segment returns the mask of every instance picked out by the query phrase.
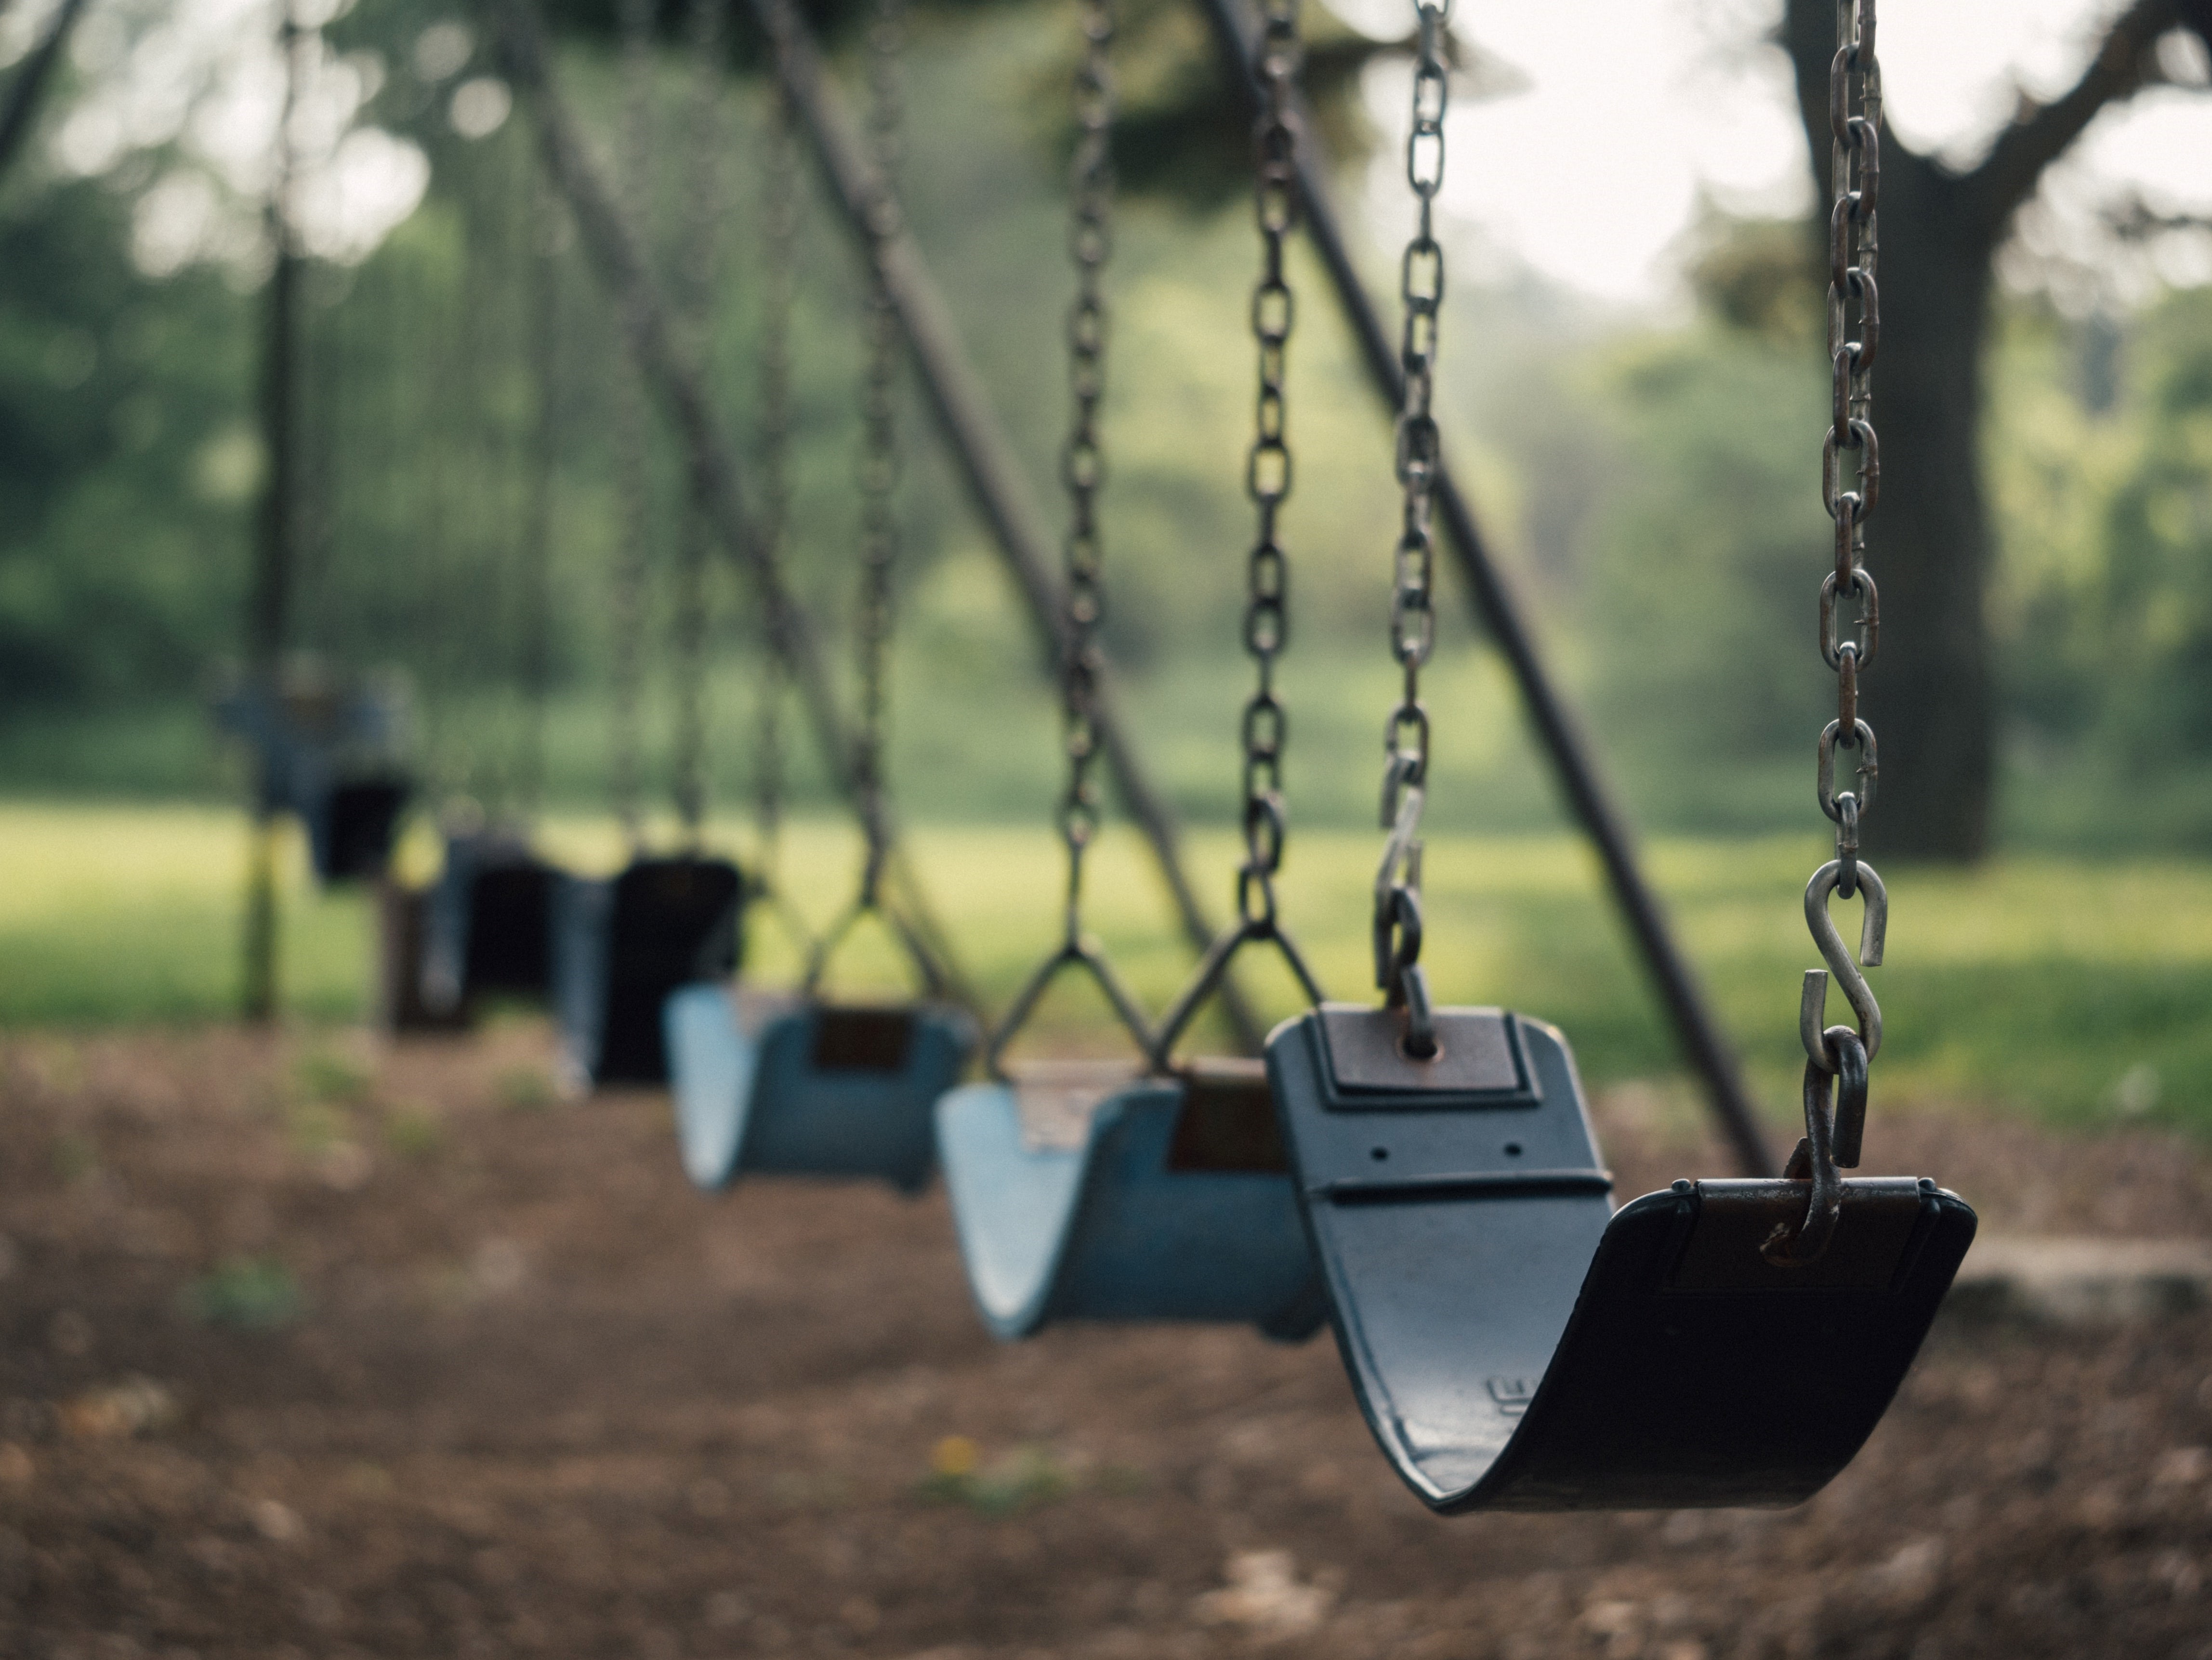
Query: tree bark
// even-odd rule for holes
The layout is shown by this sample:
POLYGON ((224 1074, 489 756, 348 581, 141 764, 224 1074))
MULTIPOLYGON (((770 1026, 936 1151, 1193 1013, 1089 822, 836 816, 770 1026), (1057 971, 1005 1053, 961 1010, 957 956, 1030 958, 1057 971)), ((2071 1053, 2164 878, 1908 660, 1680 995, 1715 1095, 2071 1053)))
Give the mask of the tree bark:
POLYGON ((1862 681, 1862 711, 1879 736, 1878 797, 1865 821, 1865 846, 1873 856, 1972 861, 1987 851, 1995 777, 1996 724, 1985 611, 1991 540, 1981 469, 1982 360, 1990 317, 1991 251, 1959 201, 1965 186, 1924 161, 1888 149, 1883 159, 1880 274, 1882 334, 1874 372, 1875 423, 1881 444, 1881 500, 1868 520, 1869 568, 1879 586, 1881 615, 1878 654, 1862 681))
MULTIPOLYGON (((2177 26, 2206 33, 2208 0, 2139 0, 2116 21, 2075 86, 2048 105, 2028 104, 1972 172, 1957 174, 1905 147, 1883 127, 1879 204, 1881 338, 1875 367, 1873 419, 1881 447, 1881 500, 1868 518, 1868 568, 1881 590, 1880 648, 1862 683, 1862 713, 1875 729, 1880 748, 1879 798, 1864 823, 1869 852, 1911 858, 1972 861, 1988 851, 1997 731, 1984 605, 1992 546, 1978 450, 1993 257, 2016 212, 2052 162, 2100 111, 2157 77, 2149 56, 2159 36, 2177 26)), ((1826 260, 1830 146, 1828 76, 1836 46, 1834 0, 1788 0, 1782 40, 1790 57, 1820 205, 1813 222, 1826 260)))

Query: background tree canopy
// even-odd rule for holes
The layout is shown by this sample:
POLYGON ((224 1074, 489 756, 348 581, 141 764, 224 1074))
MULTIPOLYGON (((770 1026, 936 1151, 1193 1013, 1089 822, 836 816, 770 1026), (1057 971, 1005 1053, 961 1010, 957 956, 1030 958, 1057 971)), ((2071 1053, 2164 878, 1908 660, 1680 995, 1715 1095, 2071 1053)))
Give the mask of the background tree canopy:
MULTIPOLYGON (((1812 476, 1825 410, 1817 272, 1798 227, 1711 213, 1696 241, 1687 308, 1628 315, 1577 299, 1509 263, 1456 257, 1444 339, 1449 441, 1643 821, 1712 830, 1802 826, 1808 742, 1830 691, 1810 660, 1809 585, 1828 537, 1812 476)), ((617 531, 609 391, 618 367, 606 305, 537 186, 528 142, 465 16, 421 0, 365 0, 326 27, 330 64, 358 77, 353 119, 428 161, 427 190, 372 253, 335 247, 310 272, 300 647, 352 665, 401 664, 416 686, 423 760, 441 788, 494 794, 517 726, 517 541, 536 417, 525 293, 536 260, 552 258, 559 286, 552 787, 573 803, 605 799, 611 554, 617 531)), ((58 136, 99 76, 81 68, 0 198, 0 760, 18 789, 215 792, 225 778, 198 706, 211 665, 234 651, 259 451, 250 422, 257 265, 251 188, 217 178, 198 254, 157 257, 190 159, 181 141, 120 151, 88 176, 58 136)), ((2197 288, 2073 316, 2032 292, 1996 291, 1983 433, 1995 546, 1987 603, 2008 834, 2044 841, 2212 843, 2212 306, 2197 288)), ((1129 14, 1125 201, 1110 284, 1116 324, 1107 420, 1109 639, 1163 777, 1188 809, 1212 815, 1230 795, 1251 367, 1244 310, 1255 249, 1237 169, 1243 142, 1188 8, 1149 0, 1129 14)), ((1073 45, 1060 7, 1012 1, 918 13, 910 56, 910 215, 992 394, 1041 488, 1052 480, 1064 408, 1063 81, 1073 45)), ((1381 634, 1393 508, 1387 431, 1304 256, 1294 377, 1292 804, 1303 820, 1364 822, 1389 674, 1381 634)), ((1049 799, 1054 718, 1023 623, 916 406, 911 406, 896 768, 912 812, 1028 820, 1049 799)), ((794 577, 834 631, 851 591, 860 340, 851 250, 810 202, 796 336, 794 577)), ((1449 810, 1475 828, 1548 823, 1554 810, 1502 680, 1452 608, 1437 688, 1449 810)), ((714 200, 719 268, 709 345, 714 387, 733 429, 749 433, 757 379, 760 88, 739 45, 714 200)), ((714 785, 726 800, 747 775, 756 641, 734 573, 717 573, 714 785)), ((631 209, 670 259, 696 212, 677 151, 690 68, 672 42, 659 70, 657 190, 631 209)), ((1358 185, 1369 39, 1316 21, 1327 128, 1358 185)), ((561 10, 569 88, 609 153, 617 94, 603 9, 561 10)), ((674 453, 658 441, 654 546, 664 569, 676 534, 674 453)), ((665 585, 653 591, 653 639, 665 638, 665 585)))

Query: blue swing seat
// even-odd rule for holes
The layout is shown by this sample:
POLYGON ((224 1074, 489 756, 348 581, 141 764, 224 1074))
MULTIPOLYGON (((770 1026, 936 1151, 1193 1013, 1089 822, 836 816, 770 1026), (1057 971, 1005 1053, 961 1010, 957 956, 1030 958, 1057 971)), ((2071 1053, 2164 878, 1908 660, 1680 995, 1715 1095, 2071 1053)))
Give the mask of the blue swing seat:
POLYGON ((742 1173, 880 1178, 907 1193, 927 1187, 937 1162, 931 1109, 959 1077, 976 1041, 973 1023, 957 1009, 934 1003, 872 1006, 761 998, 708 984, 681 988, 666 1000, 664 1014, 679 1139, 687 1174, 702 1188, 721 1189, 742 1173))
POLYGON ((703 982, 679 987, 669 995, 663 1009, 664 1035, 679 1151, 685 1173, 696 1186, 710 1191, 726 1188, 735 1177, 750 1113, 763 1028, 772 1019, 789 1010, 793 999, 740 990, 728 984, 703 982))
POLYGON ((1803 1267, 1771 1263, 1761 1244, 1808 1215, 1808 1181, 1681 1181, 1613 1211, 1570 1051, 1555 1028, 1498 1009, 1436 1009, 1437 1054, 1424 1062, 1403 1050, 1404 1011, 1328 1004, 1274 1032, 1267 1055, 1304 1214, 1325 1272, 1340 1349, 1372 1433, 1406 1483, 1435 1511, 1784 1506, 1809 1499, 1856 1455, 1900 1385, 1974 1233, 1972 1211, 1924 1178, 1857 1178, 1843 1182, 1841 1219, 1825 1255, 1803 1267))
POLYGON ((986 1324, 1002 1341, 1028 1336, 1054 1319, 1250 1321, 1272 1337, 1294 1342, 1312 1334, 1327 1317, 1322 1275, 1304 1233, 1263 1075, 1255 1063, 1210 1063, 1178 1075, 1133 1078, 1129 1070, 1077 1063, 1033 1069, 1018 1084, 982 1083, 952 1091, 937 1106, 938 1140, 970 1287, 986 1324), (1047 1141, 1024 1130, 1023 1106, 1060 1109, 1084 1095, 1096 1104, 1079 1141, 1047 1141))
POLYGON ((483 993, 543 999, 552 983, 552 923, 558 872, 514 834, 489 831, 448 836, 443 870, 426 897, 420 977, 425 1006, 441 1012, 467 1012, 483 993))
POLYGON ((611 881, 561 875, 555 883, 552 937, 555 1012, 560 1026, 565 1081, 575 1090, 612 1082, 659 1083, 668 1076, 663 1039, 663 1005, 678 985, 726 975, 738 966, 738 912, 744 897, 741 874, 727 861, 708 857, 637 858, 611 881))
POLYGON ((380 878, 387 871, 411 785, 394 760, 406 722, 403 699, 394 685, 370 681, 346 683, 307 676, 289 679, 282 689, 259 684, 234 688, 216 706, 219 725, 253 746, 260 761, 259 798, 263 811, 296 813, 307 833, 313 869, 324 885, 380 878))
POLYGON ((373 879, 383 875, 389 865, 411 785, 404 777, 392 775, 333 780, 295 803, 307 827, 312 863, 318 877, 325 885, 373 879))

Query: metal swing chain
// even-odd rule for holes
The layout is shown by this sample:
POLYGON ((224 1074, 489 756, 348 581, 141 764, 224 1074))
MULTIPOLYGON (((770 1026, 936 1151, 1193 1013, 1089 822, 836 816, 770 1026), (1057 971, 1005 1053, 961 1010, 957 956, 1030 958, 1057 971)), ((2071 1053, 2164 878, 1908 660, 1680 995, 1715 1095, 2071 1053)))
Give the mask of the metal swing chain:
POLYGON ((1865 520, 1879 502, 1879 444, 1871 421, 1871 373, 1879 345, 1880 319, 1876 279, 1881 82, 1875 53, 1875 0, 1838 0, 1838 48, 1832 64, 1830 94, 1833 203, 1830 222, 1827 338, 1832 367, 1832 420, 1823 444, 1822 500, 1833 522, 1834 566, 1820 585, 1819 639, 1824 659, 1838 677, 1838 717, 1820 738, 1817 793, 1823 811, 1838 824, 1838 892, 1847 900, 1856 894, 1860 815, 1872 804, 1877 767, 1873 729, 1857 715, 1858 676, 1873 659, 1878 642, 1879 606, 1876 587, 1865 566, 1865 520), (1838 791, 1832 787, 1837 748, 1856 752, 1861 789, 1838 791), (1852 639, 1838 639, 1838 607, 1855 597, 1861 611, 1852 639), (1857 457, 1856 488, 1846 488, 1842 465, 1846 451, 1857 457))
POLYGON ((1200 1007, 1217 990, 1240 947, 1255 939, 1273 942, 1312 1005, 1323 1001, 1323 992, 1279 917, 1273 879, 1281 866, 1287 835, 1280 778, 1288 721, 1273 682, 1275 661, 1286 644, 1288 560, 1278 536, 1280 510, 1292 487, 1292 462, 1286 433, 1285 373, 1296 308, 1285 264, 1285 246, 1303 208, 1297 174, 1297 79, 1302 59, 1297 0, 1265 0, 1257 62, 1261 111, 1255 126, 1255 209, 1262 248, 1262 271, 1251 296, 1250 324, 1257 347, 1258 378, 1255 437, 1247 457, 1246 488, 1256 511, 1257 531, 1248 557, 1243 645, 1256 666, 1256 684, 1243 711, 1240 728, 1244 859, 1237 874, 1237 918, 1212 942, 1191 981, 1164 1016, 1152 1039, 1152 1063, 1158 1071, 1171 1070, 1173 1046, 1200 1007))
POLYGON ((552 182, 538 168, 531 191, 530 247, 532 267, 529 298, 528 336, 538 403, 522 528, 521 677, 525 703, 523 742, 517 781, 517 809, 525 827, 535 826, 542 801, 546 766, 546 712, 550 676, 550 634, 552 527, 561 437, 561 276, 558 208, 552 182))
MULTIPOLYGON (((790 329, 796 288, 799 161, 793 111, 780 79, 767 114, 763 214, 766 257, 763 276, 761 359, 761 426, 758 439, 761 479, 760 532, 769 560, 781 562, 791 517, 788 463, 792 370, 790 329)), ((754 804, 759 875, 763 883, 773 887, 781 842, 785 773, 781 721, 787 681, 782 647, 773 607, 762 606, 763 657, 755 750, 754 804)))
POLYGON ((1865 521, 1880 500, 1879 444, 1871 420, 1871 374, 1880 340, 1877 220, 1881 90, 1875 47, 1875 0, 1837 0, 1838 46, 1831 67, 1832 192, 1826 341, 1832 365, 1831 423, 1822 445, 1822 498, 1833 524, 1833 564, 1820 586, 1818 643, 1824 660, 1838 676, 1838 713, 1820 736, 1816 751, 1816 797, 1837 828, 1836 857, 1815 872, 1804 894, 1808 924, 1829 969, 1807 972, 1800 1001, 1800 1036, 1807 1058, 1803 1093, 1808 1130, 1784 1174, 1813 1184, 1806 1221, 1778 1227, 1762 1246, 1762 1256, 1778 1266, 1802 1266, 1823 1255, 1835 1228, 1844 1192, 1838 1170, 1858 1164, 1867 1106, 1867 1068, 1881 1044, 1881 1013, 1861 970, 1881 963, 1888 914, 1886 892, 1877 872, 1858 858, 1860 821, 1874 798, 1877 772, 1876 736, 1857 710, 1859 676, 1875 656, 1880 607, 1875 583, 1865 567, 1865 521), (1826 910, 1831 894, 1850 899, 1863 891, 1865 920, 1855 962, 1826 910), (1842 983, 1857 1027, 1824 1025, 1829 971, 1842 983), (1836 789, 1838 750, 1855 758, 1856 788, 1836 789), (1856 599, 1859 613, 1848 638, 1838 637, 1838 609, 1856 599), (1845 456, 1856 459, 1856 479, 1844 476, 1845 456))
MULTIPOLYGON (((707 361, 711 349, 716 246, 714 239, 720 102, 722 88, 724 36, 722 0, 691 0, 687 22, 696 76, 689 124, 688 214, 681 256, 680 292, 698 360, 707 361)), ((676 572, 672 654, 676 694, 672 794, 686 839, 696 851, 701 840, 706 807, 706 650, 709 622, 707 584, 710 529, 695 488, 684 502, 676 572)))
POLYGON ((1392 655, 1402 673, 1401 698, 1385 724, 1386 767, 1381 800, 1382 825, 1392 832, 1376 879, 1373 928, 1376 982, 1391 1006, 1407 1009, 1407 1051, 1423 1059, 1437 1053, 1425 978, 1419 960, 1422 939, 1419 827, 1430 756, 1431 724, 1420 695, 1420 674, 1432 651, 1435 635, 1432 496, 1441 451, 1433 397, 1445 260, 1434 233, 1434 206, 1445 171, 1444 119, 1450 94, 1445 44, 1450 0, 1415 0, 1418 35, 1405 171, 1418 203, 1417 227, 1401 257, 1401 290, 1404 310, 1401 355, 1405 387, 1396 433, 1395 471, 1404 494, 1401 530, 1393 556, 1394 580, 1389 631, 1392 655))
MULTIPOLYGON (((642 839, 639 768, 641 636, 648 552, 649 476, 643 387, 625 358, 618 358, 614 371, 617 487, 622 514, 613 597, 615 708, 613 781, 616 809, 626 836, 634 847, 642 839)), ((624 86, 620 167, 625 192, 641 217, 649 211, 652 137, 651 108, 654 0, 619 0, 618 13, 624 86)))
POLYGON ((1079 946, 1083 858, 1100 825, 1099 794, 1092 772, 1101 743, 1094 710, 1100 659, 1097 639, 1103 613, 1097 501, 1105 469, 1097 415, 1104 388, 1104 351, 1109 319, 1103 292, 1103 270, 1111 252, 1114 171, 1110 142, 1115 99, 1109 51, 1115 28, 1113 0, 1079 0, 1085 51, 1074 78, 1076 116, 1081 131, 1071 169, 1072 216, 1068 245, 1078 288, 1066 323, 1073 417, 1061 456, 1061 475, 1070 504, 1070 527, 1064 542, 1066 635, 1063 661, 1063 726, 1069 777, 1059 810, 1059 826, 1068 857, 1064 944, 1071 949, 1079 946))
POLYGON ((1103 393, 1109 312, 1103 295, 1103 271, 1111 254, 1114 173, 1111 147, 1115 103, 1110 52, 1115 33, 1115 0, 1076 0, 1085 51, 1073 76, 1074 110, 1080 134, 1071 164, 1068 250, 1077 288, 1066 320, 1072 417, 1061 453, 1061 480, 1070 504, 1069 528, 1063 542, 1066 589, 1061 682, 1064 748, 1069 772, 1056 817, 1068 857, 1062 940, 1019 991, 987 1047, 986 1063, 990 1076, 1006 1078, 1006 1053, 1058 973, 1073 965, 1089 974, 1142 1053, 1150 1057, 1155 1042, 1146 1017, 1099 947, 1082 930, 1083 862, 1102 821, 1099 792, 1091 776, 1100 749, 1096 702, 1102 660, 1097 636, 1103 617, 1103 551, 1097 507, 1106 470, 1097 414, 1103 393))
POLYGON ((894 499, 900 470, 896 425, 896 386, 900 348, 898 322, 880 262, 880 251, 900 227, 896 195, 902 112, 897 69, 905 27, 905 0, 877 0, 869 37, 869 150, 876 189, 867 209, 872 247, 863 329, 867 350, 862 403, 863 451, 859 481, 862 501, 862 571, 857 624, 860 692, 860 728, 854 759, 854 780, 867 847, 860 905, 874 907, 888 847, 883 772, 888 651, 899 539, 894 499))
POLYGON ((1300 215, 1296 156, 1296 78, 1302 56, 1297 0, 1266 0, 1259 54, 1262 105, 1256 131, 1255 210, 1262 245, 1262 273, 1252 295, 1250 318, 1259 358, 1255 438, 1248 456, 1246 488, 1257 512, 1257 530, 1248 560, 1243 644, 1256 669, 1256 683, 1241 717, 1243 822, 1247 857, 1238 873, 1237 904, 1246 930, 1273 931, 1278 908, 1273 880, 1281 863, 1286 833, 1280 773, 1287 735, 1286 714, 1273 686, 1274 666, 1287 637, 1287 559, 1277 536, 1280 508, 1292 486, 1292 458, 1286 439, 1285 371, 1296 307, 1285 271, 1285 245, 1300 215))

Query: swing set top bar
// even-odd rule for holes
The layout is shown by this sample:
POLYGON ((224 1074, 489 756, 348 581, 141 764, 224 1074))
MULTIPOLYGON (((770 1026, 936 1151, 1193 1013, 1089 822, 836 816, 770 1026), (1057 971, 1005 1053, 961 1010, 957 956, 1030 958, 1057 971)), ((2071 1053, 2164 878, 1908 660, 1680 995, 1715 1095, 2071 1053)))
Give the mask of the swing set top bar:
MULTIPOLYGON (((1576 818, 1600 855, 1613 895, 1666 1006, 1686 1057, 1704 1082, 1711 1107, 1747 1176, 1765 1177, 1778 1168, 1737 1067, 1692 970, 1674 941, 1662 906, 1643 876, 1627 825, 1598 768, 1576 718, 1555 687, 1509 582, 1491 555, 1468 501, 1441 455, 1435 463, 1433 492, 1477 615, 1510 667, 1528 713, 1576 818)), ((1307 118, 1297 159, 1304 207, 1303 225, 1326 268, 1340 308, 1358 337, 1363 363, 1379 397, 1395 415, 1404 400, 1404 373, 1395 345, 1352 260, 1333 204, 1316 124, 1307 118)), ((1256 40, 1240 0, 1200 0, 1229 79, 1258 107, 1256 40)))

